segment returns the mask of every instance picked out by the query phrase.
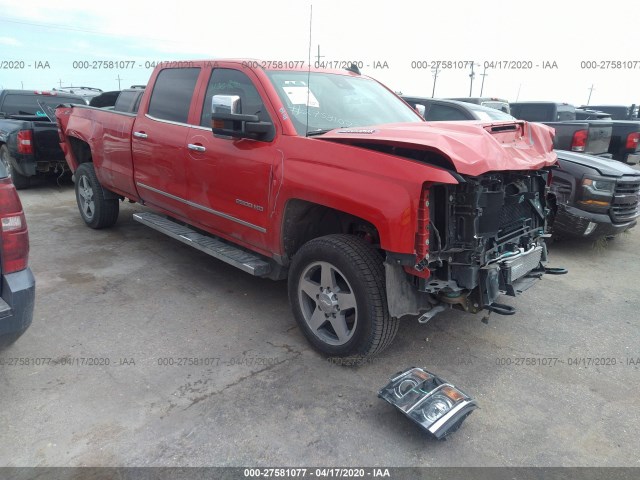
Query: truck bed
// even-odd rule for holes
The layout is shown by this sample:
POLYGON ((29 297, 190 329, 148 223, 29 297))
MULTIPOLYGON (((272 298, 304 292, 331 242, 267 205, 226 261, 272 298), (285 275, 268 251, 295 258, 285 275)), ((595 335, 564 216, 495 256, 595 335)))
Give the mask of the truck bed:
MULTIPOLYGON (((101 183, 108 189, 128 198, 139 200, 134 181, 134 173, 131 149, 132 131, 136 116, 130 113, 121 112, 88 106, 75 105, 66 108, 59 117, 60 128, 69 136, 77 138, 92 145, 93 162, 100 167, 96 169, 96 174, 101 183)), ((77 164, 69 164, 73 172, 77 168, 77 164)), ((69 149, 68 144, 62 143, 62 149, 69 149)), ((78 156, 68 156, 67 158, 72 160, 78 156)))

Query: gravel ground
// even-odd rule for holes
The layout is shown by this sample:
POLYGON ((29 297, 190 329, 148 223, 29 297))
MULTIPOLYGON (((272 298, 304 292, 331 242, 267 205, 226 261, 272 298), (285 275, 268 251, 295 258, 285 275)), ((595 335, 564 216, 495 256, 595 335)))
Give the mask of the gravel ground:
POLYGON ((45 183, 20 193, 30 229, 31 249, 30 263, 37 280, 37 298, 33 325, 17 343, 0 353, 1 358, 46 358, 48 364, 0 367, 0 464, 11 466, 217 466, 261 465, 402 466, 640 466, 637 450, 640 343, 639 320, 640 232, 633 231, 602 246, 586 242, 561 242, 550 247, 551 265, 568 267, 569 275, 545 278, 519 298, 503 300, 519 309, 514 317, 491 315, 486 325, 481 316, 452 312, 438 315, 426 326, 405 318, 394 344, 374 361, 352 369, 334 365, 312 350, 295 324, 287 302, 286 284, 252 277, 131 220, 139 205, 124 204, 116 227, 98 232, 84 226, 77 211, 72 186, 45 183), (447 442, 433 441, 375 394, 391 375, 410 366, 424 366, 476 396, 481 406, 447 442), (194 357, 205 365, 176 365, 194 357))

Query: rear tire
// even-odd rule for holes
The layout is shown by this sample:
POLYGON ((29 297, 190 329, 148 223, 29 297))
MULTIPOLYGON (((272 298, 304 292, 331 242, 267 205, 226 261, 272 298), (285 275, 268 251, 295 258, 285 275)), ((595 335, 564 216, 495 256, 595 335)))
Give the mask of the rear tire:
POLYGON ((17 190, 29 188, 30 184, 30 177, 25 176, 17 172, 13 167, 12 162, 12 158, 6 145, 3 145, 0 149, 0 161, 4 163, 8 173, 11 178, 14 185, 17 190))
POLYGON ((384 269, 381 256, 373 247, 357 237, 349 235, 335 234, 314 239, 302 246, 293 259, 289 276, 289 298, 296 321, 311 344, 322 353, 331 357, 338 357, 340 365, 352 365, 369 356, 379 353, 391 343, 398 330, 398 320, 390 317, 387 304, 384 269))
POLYGON ((77 202, 81 217, 89 227, 96 229, 106 228, 115 224, 117 220, 119 212, 119 200, 115 199, 105 199, 105 191, 98 180, 92 163, 82 163, 77 169, 75 173, 75 190, 77 202))

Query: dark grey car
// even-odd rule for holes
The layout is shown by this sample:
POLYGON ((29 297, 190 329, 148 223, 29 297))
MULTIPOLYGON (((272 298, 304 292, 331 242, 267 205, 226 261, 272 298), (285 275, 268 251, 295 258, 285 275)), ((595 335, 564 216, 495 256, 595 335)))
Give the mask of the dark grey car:
POLYGON ((483 106, 477 104, 453 100, 437 99, 420 97, 402 96, 405 101, 416 110, 428 121, 459 121, 470 120, 493 121, 512 121, 516 119, 509 114, 497 109, 483 106))

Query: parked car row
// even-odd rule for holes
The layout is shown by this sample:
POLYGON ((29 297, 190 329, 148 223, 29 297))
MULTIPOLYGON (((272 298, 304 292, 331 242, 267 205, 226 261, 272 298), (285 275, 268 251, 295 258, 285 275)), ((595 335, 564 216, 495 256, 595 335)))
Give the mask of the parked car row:
MULTIPOLYGON (((564 237, 606 237, 619 234, 635 226, 640 213, 638 206, 638 195, 640 191, 640 172, 618 161, 611 160, 611 149, 618 153, 626 151, 611 139, 612 147, 607 144, 611 125, 602 126, 602 122, 575 122, 576 113, 581 111, 570 105, 547 102, 511 103, 511 113, 537 121, 553 119, 560 122, 543 122, 557 129, 554 144, 558 158, 558 168, 553 170, 549 198, 551 212, 550 223, 552 233, 556 239, 564 237), (584 150, 594 153, 600 153, 600 156, 575 153, 584 150)), ((427 121, 451 121, 478 120, 513 121, 515 117, 493 108, 488 108, 472 103, 441 99, 404 96, 404 100, 423 115, 427 121)), ((635 140, 640 133, 640 121, 620 121, 610 123, 629 124, 621 126, 614 137, 619 143, 620 130, 629 129, 628 137, 635 140)), ((632 143, 629 148, 635 153, 637 145, 632 143)))
POLYGON ((514 117, 529 121, 538 121, 554 127, 556 131, 555 148, 604 156, 627 163, 636 164, 640 161, 639 143, 640 137, 640 120, 613 120, 610 114, 584 109, 576 109, 573 105, 550 102, 520 102, 511 104, 511 112, 514 117))

